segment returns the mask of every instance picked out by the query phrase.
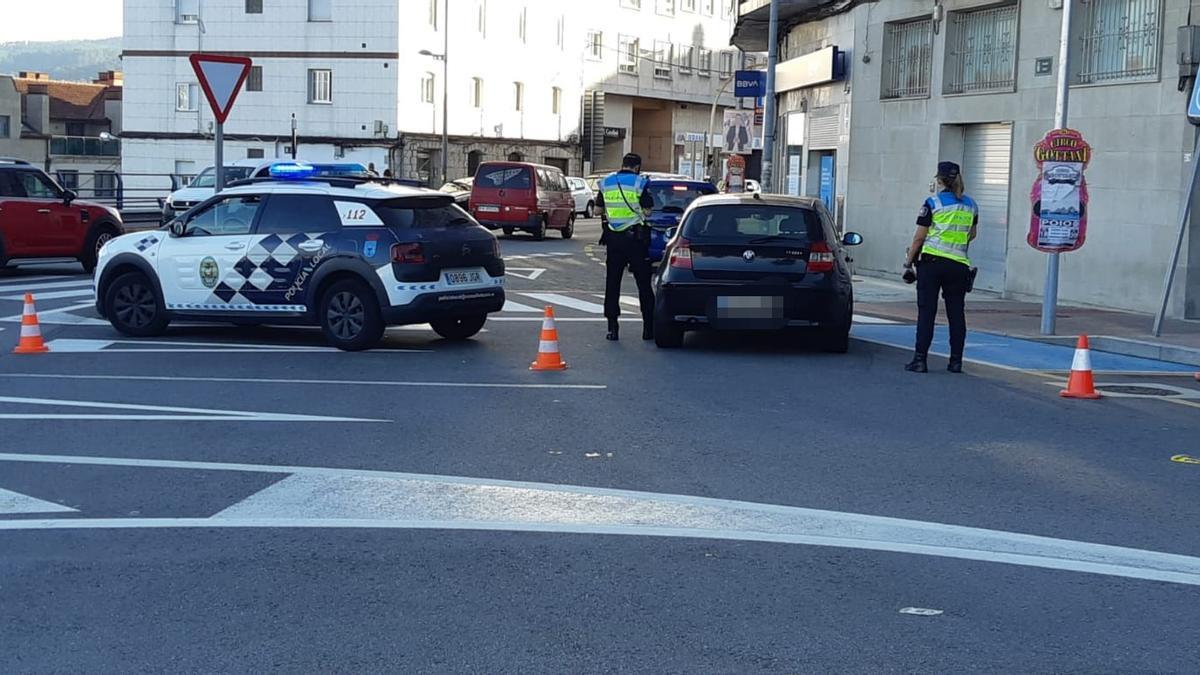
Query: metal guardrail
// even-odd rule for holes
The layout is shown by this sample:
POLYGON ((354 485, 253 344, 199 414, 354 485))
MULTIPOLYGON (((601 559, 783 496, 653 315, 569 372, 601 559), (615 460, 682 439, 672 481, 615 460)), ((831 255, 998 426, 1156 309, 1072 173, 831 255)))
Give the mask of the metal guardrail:
POLYGON ((53 156, 116 157, 120 157, 120 140, 115 138, 106 140, 96 137, 72 136, 51 136, 49 153, 53 156))
POLYGON ((68 169, 57 169, 54 174, 58 183, 75 191, 79 198, 114 207, 124 214, 160 214, 167 196, 187 183, 193 177, 174 174, 146 173, 123 173, 99 171, 92 173, 75 173, 68 169))

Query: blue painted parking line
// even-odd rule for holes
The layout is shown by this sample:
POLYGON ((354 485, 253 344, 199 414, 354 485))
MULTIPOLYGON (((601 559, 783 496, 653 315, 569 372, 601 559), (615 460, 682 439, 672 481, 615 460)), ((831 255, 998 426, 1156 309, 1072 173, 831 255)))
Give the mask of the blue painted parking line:
MULTIPOLYGON (((970 330, 967 340, 965 360, 969 362, 1020 370, 1053 371, 1069 371, 1074 353, 1073 347, 1057 345, 970 330)), ((1093 349, 1091 355, 1094 371, 1113 373, 1194 373, 1195 366, 1151 359, 1100 352, 1093 349)), ((855 324, 851 336, 864 341, 911 350, 915 340, 915 325, 861 325, 855 324)), ((945 326, 936 326, 931 354, 948 357, 948 332, 945 326)))

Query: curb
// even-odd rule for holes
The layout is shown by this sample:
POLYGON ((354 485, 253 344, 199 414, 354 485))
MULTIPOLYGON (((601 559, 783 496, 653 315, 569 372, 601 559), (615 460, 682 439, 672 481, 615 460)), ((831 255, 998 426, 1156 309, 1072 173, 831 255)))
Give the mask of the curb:
MULTIPOLYGON (((1089 336, 1092 350, 1128 356, 1138 357, 1200 367, 1200 349, 1190 347, 1111 336, 1089 336)), ((1037 336, 1009 334, 1009 336, 1051 344, 1070 346, 1076 338, 1071 336, 1037 336)))

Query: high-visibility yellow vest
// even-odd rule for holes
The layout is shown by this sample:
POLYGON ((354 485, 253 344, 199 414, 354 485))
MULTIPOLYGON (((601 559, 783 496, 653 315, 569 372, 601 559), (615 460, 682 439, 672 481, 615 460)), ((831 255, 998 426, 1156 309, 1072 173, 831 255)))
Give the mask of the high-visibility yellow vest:
POLYGON ((932 215, 932 223, 921 251, 922 253, 946 258, 969 266, 968 248, 970 241, 970 231, 976 220, 978 209, 974 201, 965 194, 960 200, 951 192, 942 192, 928 199, 932 215))
POLYGON ((600 187, 609 229, 615 232, 622 232, 635 225, 645 222, 645 215, 639 203, 640 197, 648 181, 644 176, 630 172, 615 172, 605 177, 601 182, 600 187))

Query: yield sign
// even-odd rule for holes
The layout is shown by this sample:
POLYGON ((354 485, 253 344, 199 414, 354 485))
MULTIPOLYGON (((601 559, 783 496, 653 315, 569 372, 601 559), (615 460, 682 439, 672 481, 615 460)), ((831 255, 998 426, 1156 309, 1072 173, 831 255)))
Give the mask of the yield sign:
POLYGON ((236 98, 250 71, 252 63, 250 58, 217 55, 204 53, 194 53, 189 59, 218 124, 224 124, 236 98))

